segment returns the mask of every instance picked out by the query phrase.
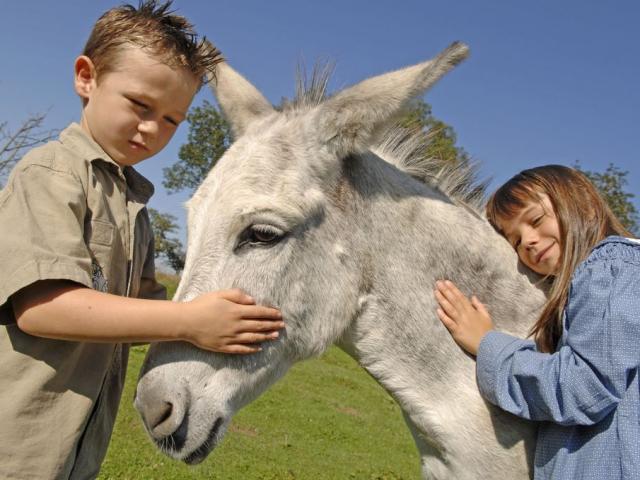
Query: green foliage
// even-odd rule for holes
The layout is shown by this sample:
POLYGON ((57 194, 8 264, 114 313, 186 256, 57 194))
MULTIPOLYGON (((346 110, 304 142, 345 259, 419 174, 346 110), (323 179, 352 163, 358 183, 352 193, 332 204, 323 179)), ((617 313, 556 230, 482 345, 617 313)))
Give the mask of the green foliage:
POLYGON ((169 193, 173 193, 184 190, 193 190, 199 185, 228 147, 231 141, 231 133, 229 125, 221 113, 216 107, 205 100, 201 106, 194 107, 187 116, 189 126, 188 141, 179 149, 179 161, 170 167, 163 169, 164 180, 163 185, 169 193))
POLYGON ((98 479, 103 480, 172 479, 277 480, 323 480, 346 479, 391 480, 420 478, 419 457, 409 431, 403 421, 399 407, 378 384, 347 355, 334 347, 321 358, 296 364, 286 376, 258 399, 240 411, 235 417, 223 442, 208 459, 198 466, 189 467, 162 454, 152 445, 132 404, 138 372, 147 347, 134 347, 131 353, 125 391, 107 456, 98 479))
POLYGON ((169 265, 178 273, 184 268, 185 254, 184 249, 180 241, 174 235, 178 230, 178 225, 175 223, 176 217, 170 214, 159 212, 152 208, 148 209, 154 235, 155 258, 164 257, 169 265))
POLYGON ((444 161, 453 163, 457 165, 464 165, 469 163, 470 159, 469 155, 463 148, 456 146, 457 138, 455 131, 451 126, 433 116, 431 106, 422 99, 416 99, 410 105, 406 112, 400 120, 400 124, 411 129, 418 129, 429 136, 429 142, 425 153, 427 157, 440 159, 444 161))
POLYGON ((167 293, 167 298, 169 299, 173 298, 180 280, 180 278, 178 275, 174 275, 162 272, 156 272, 156 278, 158 282, 165 286, 167 293))
POLYGON ((605 199, 613 212, 627 230, 634 234, 638 234, 639 219, 637 210, 632 202, 634 195, 625 191, 625 187, 628 183, 627 178, 628 172, 620 169, 611 163, 603 173, 582 170, 578 162, 576 162, 575 167, 583 172, 594 184, 605 199))

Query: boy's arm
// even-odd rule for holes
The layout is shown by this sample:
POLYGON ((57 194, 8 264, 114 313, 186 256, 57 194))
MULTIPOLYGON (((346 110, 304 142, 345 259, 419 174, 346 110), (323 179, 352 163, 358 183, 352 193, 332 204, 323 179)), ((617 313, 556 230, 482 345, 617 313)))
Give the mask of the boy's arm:
POLYGON ((53 280, 37 281, 12 296, 12 302, 18 327, 26 333, 47 338, 77 341, 100 342, 119 342, 128 343, 184 340, 191 342, 200 348, 227 353, 251 353, 260 350, 258 343, 277 338, 278 332, 284 325, 279 311, 273 308, 254 305, 253 299, 239 290, 229 290, 206 294, 186 303, 128 298, 96 291, 72 282, 53 280))

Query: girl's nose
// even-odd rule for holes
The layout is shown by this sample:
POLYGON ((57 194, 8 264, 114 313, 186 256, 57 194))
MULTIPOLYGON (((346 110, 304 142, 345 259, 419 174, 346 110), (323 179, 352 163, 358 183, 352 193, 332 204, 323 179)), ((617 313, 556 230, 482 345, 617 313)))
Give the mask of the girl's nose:
POLYGON ((538 240, 538 236, 534 229, 527 229, 523 234, 521 242, 522 242, 527 249, 532 247, 536 244, 538 240))

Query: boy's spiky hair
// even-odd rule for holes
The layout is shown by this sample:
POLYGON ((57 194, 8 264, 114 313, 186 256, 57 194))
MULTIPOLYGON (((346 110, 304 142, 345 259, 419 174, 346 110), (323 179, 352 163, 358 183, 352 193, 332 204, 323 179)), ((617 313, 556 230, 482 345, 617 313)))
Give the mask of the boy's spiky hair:
POLYGON ((186 18, 175 14, 171 7, 172 1, 145 0, 140 2, 137 8, 128 4, 113 8, 104 13, 97 21, 85 46, 83 54, 90 58, 95 66, 98 77, 116 68, 119 53, 130 45, 139 47, 156 56, 164 63, 172 67, 182 67, 191 72, 204 84, 208 75, 213 75, 216 64, 223 60, 220 51, 204 37, 199 39, 191 24, 186 18))

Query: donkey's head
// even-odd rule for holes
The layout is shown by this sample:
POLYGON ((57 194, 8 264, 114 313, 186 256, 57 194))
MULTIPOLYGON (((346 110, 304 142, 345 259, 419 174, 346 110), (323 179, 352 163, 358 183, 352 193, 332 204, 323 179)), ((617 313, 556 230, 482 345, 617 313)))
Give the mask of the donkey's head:
POLYGON ((210 83, 237 138, 188 203, 188 254, 176 301, 187 301, 204 292, 231 287, 241 287, 260 302, 281 308, 287 329, 278 340, 264 345, 262 352, 245 357, 210 353, 182 343, 155 344, 150 348, 138 387, 136 405, 152 438, 167 454, 192 464, 203 459, 220 439, 233 414, 283 375, 293 362, 319 354, 342 335, 359 311, 359 297, 368 285, 362 270, 364 262, 350 244, 352 222, 344 213, 349 200, 340 183, 344 164, 365 154, 379 134, 399 113, 408 102, 425 91, 467 55, 467 46, 456 42, 432 60, 363 81, 324 100, 315 96, 277 111, 250 83, 223 62, 210 83))

